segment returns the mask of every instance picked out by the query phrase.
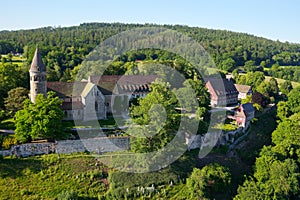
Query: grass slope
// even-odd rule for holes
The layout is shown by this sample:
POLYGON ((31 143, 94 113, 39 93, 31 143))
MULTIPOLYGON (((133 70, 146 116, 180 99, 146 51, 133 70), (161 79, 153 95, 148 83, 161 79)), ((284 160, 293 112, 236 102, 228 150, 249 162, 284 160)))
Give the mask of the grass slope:
POLYGON ((98 196, 104 195, 106 188, 103 182, 104 177, 102 173, 103 166, 96 164, 95 158, 85 155, 65 155, 63 156, 54 154, 52 155, 46 155, 21 159, 11 158, 6 158, 0 161, 0 192, 0 199, 56 199, 60 196, 64 196, 63 194, 75 192, 76 196, 81 197, 78 199, 98 199, 98 196))

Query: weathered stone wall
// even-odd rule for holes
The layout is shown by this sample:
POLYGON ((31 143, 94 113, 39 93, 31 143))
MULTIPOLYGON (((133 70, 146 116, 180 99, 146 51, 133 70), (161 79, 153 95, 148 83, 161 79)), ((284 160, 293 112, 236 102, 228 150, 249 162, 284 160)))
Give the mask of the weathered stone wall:
POLYGON ((249 125, 245 128, 241 127, 234 131, 222 133, 214 132, 216 133, 208 133, 203 136, 199 135, 186 135, 186 144, 188 145, 188 149, 190 150, 193 149, 202 148, 206 146, 213 146, 226 145, 231 144, 235 142, 235 135, 241 133, 246 133, 244 132, 248 129, 249 125), (216 141, 216 145, 215 143, 216 141))
POLYGON ((1 152, 0 150, 0 155, 4 156, 2 157, 11 156, 11 151, 9 150, 2 150, 1 152))
POLYGON ((101 137, 97 138, 77 140, 69 140, 57 141, 54 143, 32 143, 17 145, 13 146, 10 150, 0 151, 0 154, 4 156, 10 156, 15 155, 18 157, 25 157, 37 155, 53 153, 64 154, 83 152, 88 151, 92 153, 97 153, 117 151, 121 151, 130 149, 130 141, 129 137, 104 137, 100 138, 101 137))
POLYGON ((84 139, 80 140, 70 140, 58 141, 56 147, 56 153, 63 154, 88 151, 94 153, 108 152, 117 151, 128 150, 130 147, 129 137, 115 138, 103 137, 101 138, 84 139))

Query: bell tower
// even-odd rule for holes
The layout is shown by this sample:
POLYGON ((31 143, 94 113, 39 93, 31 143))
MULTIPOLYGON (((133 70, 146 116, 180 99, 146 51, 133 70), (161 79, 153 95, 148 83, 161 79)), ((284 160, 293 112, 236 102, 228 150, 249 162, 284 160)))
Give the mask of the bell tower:
POLYGON ((43 94, 46 98, 47 93, 47 89, 46 72, 46 68, 43 62, 40 54, 38 49, 37 47, 31 64, 31 66, 29 71, 30 77, 30 96, 31 102, 35 103, 36 99, 36 96, 39 94, 43 94))

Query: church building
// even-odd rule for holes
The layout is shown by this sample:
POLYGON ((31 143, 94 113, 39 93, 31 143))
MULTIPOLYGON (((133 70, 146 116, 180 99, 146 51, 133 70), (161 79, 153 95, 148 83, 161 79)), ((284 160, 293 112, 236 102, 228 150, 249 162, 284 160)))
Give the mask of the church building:
MULTIPOLYGON (((145 76, 138 75, 108 76, 92 76, 88 78, 89 79, 76 82, 47 82, 46 75, 46 69, 38 49, 36 49, 29 72, 30 74, 30 98, 33 103, 35 103, 37 94, 42 94, 46 97, 48 91, 54 91, 59 98, 63 101, 62 106, 65 116, 64 120, 79 120, 88 121, 93 120, 106 119, 108 114, 115 113, 114 104, 117 97, 123 104, 128 106, 130 100, 139 97, 145 97, 150 91, 150 84, 156 80, 159 77, 155 75, 145 76)), ((124 112, 128 112, 128 110, 124 110, 124 112)))

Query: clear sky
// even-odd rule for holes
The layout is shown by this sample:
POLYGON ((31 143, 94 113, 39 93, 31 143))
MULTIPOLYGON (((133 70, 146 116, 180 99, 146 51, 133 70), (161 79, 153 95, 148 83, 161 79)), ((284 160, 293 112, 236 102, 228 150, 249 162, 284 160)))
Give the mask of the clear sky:
POLYGON ((1 4, 0 19, 0 30, 9 30, 28 29, 49 26, 67 26, 78 25, 84 22, 113 22, 136 23, 177 24, 217 29, 222 29, 253 34, 275 40, 286 41, 300 43, 300 0, 180 0, 105 0, 13 0, 15 1, 2 0, 1 4))

